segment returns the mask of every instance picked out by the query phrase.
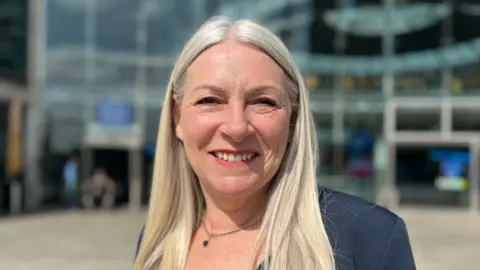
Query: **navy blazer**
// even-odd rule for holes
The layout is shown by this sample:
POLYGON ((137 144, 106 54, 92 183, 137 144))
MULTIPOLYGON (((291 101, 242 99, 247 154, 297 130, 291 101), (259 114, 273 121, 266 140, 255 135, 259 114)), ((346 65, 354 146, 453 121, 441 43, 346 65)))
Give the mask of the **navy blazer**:
MULTIPOLYGON (((334 251, 337 270, 411 270, 416 268, 405 223, 403 219, 386 209, 371 203, 358 197, 327 189, 321 189, 320 198, 322 215, 328 235, 334 251)), ((137 243, 137 253, 142 239, 143 230, 137 243)))

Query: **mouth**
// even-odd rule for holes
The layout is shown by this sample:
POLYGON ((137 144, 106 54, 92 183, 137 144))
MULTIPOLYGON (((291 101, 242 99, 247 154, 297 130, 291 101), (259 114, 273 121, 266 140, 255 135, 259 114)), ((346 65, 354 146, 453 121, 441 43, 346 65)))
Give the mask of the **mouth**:
POLYGON ((236 153, 217 151, 213 151, 209 153, 220 161, 228 163, 244 163, 250 161, 259 156, 259 154, 254 152, 236 153))

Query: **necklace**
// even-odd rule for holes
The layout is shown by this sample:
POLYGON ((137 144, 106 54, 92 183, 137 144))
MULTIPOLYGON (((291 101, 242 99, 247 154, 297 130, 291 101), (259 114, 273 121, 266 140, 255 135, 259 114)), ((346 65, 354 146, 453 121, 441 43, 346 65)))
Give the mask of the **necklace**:
POLYGON ((207 228, 205 224, 205 222, 203 222, 203 228, 208 237, 207 239, 203 241, 203 246, 207 248, 212 238, 220 237, 230 235, 252 227, 259 224, 261 220, 261 216, 258 216, 256 217, 246 224, 239 228, 234 230, 221 233, 211 233, 207 228))

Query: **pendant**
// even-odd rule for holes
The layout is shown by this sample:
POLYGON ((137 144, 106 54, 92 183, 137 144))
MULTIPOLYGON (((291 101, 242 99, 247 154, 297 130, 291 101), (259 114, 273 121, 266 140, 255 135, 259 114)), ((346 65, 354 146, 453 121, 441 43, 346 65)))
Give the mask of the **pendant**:
POLYGON ((209 242, 210 241, 206 240, 204 241, 203 242, 203 246, 206 247, 208 246, 209 242))

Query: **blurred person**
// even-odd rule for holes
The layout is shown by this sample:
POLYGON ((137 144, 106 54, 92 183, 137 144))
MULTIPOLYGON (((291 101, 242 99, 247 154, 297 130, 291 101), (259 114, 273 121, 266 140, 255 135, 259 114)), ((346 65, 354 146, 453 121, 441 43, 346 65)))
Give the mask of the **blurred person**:
POLYGON ((260 25, 244 20, 233 22, 224 17, 215 17, 202 26, 185 46, 173 70, 162 108, 150 202, 146 224, 138 242, 135 270, 156 269, 172 270, 189 269, 294 269, 311 270, 358 269, 416 269, 404 221, 392 212, 353 196, 326 189, 317 189, 315 169, 318 154, 314 122, 302 76, 290 53, 280 39, 260 25))
POLYGON ((63 169, 64 198, 66 207, 70 209, 77 207, 77 191, 79 183, 79 154, 75 150, 66 162, 63 169))
POLYGON ((84 181, 82 185, 82 204, 85 209, 92 209, 97 207, 104 209, 110 209, 114 206, 115 200, 116 189, 116 185, 113 179, 109 177, 104 168, 98 168, 94 171, 92 176, 84 181))

